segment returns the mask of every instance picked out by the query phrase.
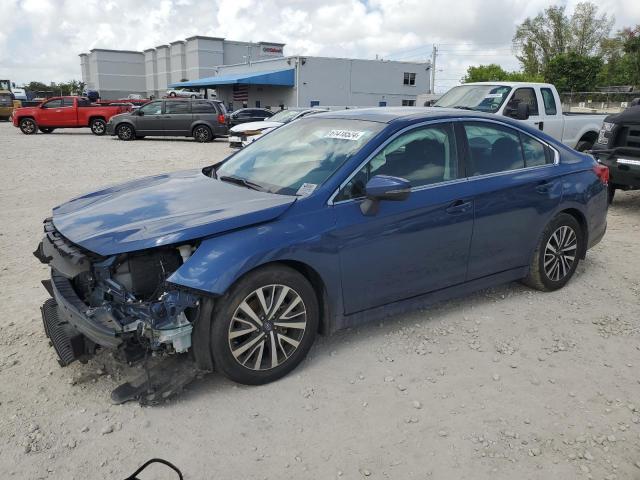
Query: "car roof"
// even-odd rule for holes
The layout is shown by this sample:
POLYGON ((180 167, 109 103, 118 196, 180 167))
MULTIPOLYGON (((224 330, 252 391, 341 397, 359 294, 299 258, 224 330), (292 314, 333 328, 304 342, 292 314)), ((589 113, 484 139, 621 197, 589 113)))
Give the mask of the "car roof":
POLYGON ((215 99, 197 98, 188 98, 172 97, 168 97, 166 98, 160 98, 152 100, 154 101, 162 101, 162 100, 174 102, 181 102, 179 101, 186 102, 205 101, 221 103, 223 102, 220 100, 215 99))
POLYGON ((371 108, 353 109, 333 111, 315 114, 313 118, 331 118, 342 119, 363 120, 384 123, 390 123, 397 120, 434 120, 440 118, 478 117, 495 119, 495 115, 474 111, 458 109, 438 107, 373 107, 371 108))

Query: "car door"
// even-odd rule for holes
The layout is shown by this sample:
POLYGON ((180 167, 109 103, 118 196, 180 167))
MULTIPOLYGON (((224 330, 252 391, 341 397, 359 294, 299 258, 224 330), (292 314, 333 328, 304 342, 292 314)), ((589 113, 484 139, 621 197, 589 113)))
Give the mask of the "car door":
POLYGON ((336 222, 335 234, 341 247, 339 252, 345 315, 460 283, 465 280, 468 255, 472 231, 473 205, 466 187, 467 181, 459 175, 460 169, 455 136, 451 122, 412 127, 391 139, 345 183, 333 200, 336 222), (389 175, 405 178, 411 182, 412 192, 405 201, 380 201, 378 214, 367 216, 360 209, 367 181, 375 175, 389 175))
POLYGON ((525 132, 497 122, 477 120, 461 122, 462 140, 467 142, 465 164, 466 173, 473 191, 474 213, 473 237, 469 257, 468 280, 474 279, 528 265, 533 248, 542 229, 561 200, 562 190, 561 180, 556 175, 557 151, 525 132))
POLYGON ((174 100, 166 100, 163 118, 164 118, 163 127, 165 135, 174 136, 185 136, 191 134, 191 126, 193 122, 193 118, 191 106, 191 101, 187 100, 186 101, 174 100))
POLYGON ((56 98, 58 99, 53 99, 46 102, 41 105, 40 110, 38 117, 38 125, 45 127, 58 127, 59 116, 62 111, 62 98, 56 98))
POLYGON ((561 142, 562 140, 564 125, 564 120, 563 116, 558 109, 559 98, 557 103, 556 98, 552 89, 547 87, 541 87, 540 91, 542 102, 542 115, 540 129, 561 142))
POLYGON ((60 126, 71 127, 78 126, 77 109, 76 104, 76 100, 71 97, 64 97, 62 102, 62 106, 61 110, 58 114, 58 121, 60 126))
POLYGON ((531 87, 522 87, 514 90, 504 109, 504 114, 509 117, 516 118, 517 107, 521 103, 526 103, 529 107, 529 118, 521 121, 535 128, 540 129, 540 124, 542 120, 540 115, 540 111, 536 94, 535 89, 531 87))
POLYGON ((147 104, 138 109, 136 113, 135 122, 136 133, 140 135, 164 135, 163 101, 155 101, 147 104))

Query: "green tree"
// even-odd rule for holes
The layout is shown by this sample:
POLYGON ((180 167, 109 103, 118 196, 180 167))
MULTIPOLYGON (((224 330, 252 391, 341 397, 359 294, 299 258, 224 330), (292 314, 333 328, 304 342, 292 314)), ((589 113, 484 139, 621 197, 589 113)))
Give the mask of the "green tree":
POLYGON ((595 87, 597 75, 602 67, 602 61, 600 57, 580 55, 574 52, 558 55, 548 61, 544 74, 545 82, 553 83, 560 92, 581 91, 591 91, 595 87))
POLYGON ((553 6, 546 9, 533 18, 527 18, 522 24, 517 27, 513 40, 513 48, 523 67, 524 72, 528 74, 539 74, 544 72, 550 60, 557 56, 572 52, 576 53, 581 56, 597 55, 602 40, 608 37, 614 20, 605 14, 599 15, 597 6, 590 2, 584 2, 577 5, 571 17, 566 14, 565 6, 553 6))
POLYGON ((510 72, 506 71, 500 66, 496 64, 490 64, 488 65, 470 66, 462 80, 462 83, 492 81, 514 81, 533 82, 542 81, 542 75, 531 75, 524 72, 510 72))

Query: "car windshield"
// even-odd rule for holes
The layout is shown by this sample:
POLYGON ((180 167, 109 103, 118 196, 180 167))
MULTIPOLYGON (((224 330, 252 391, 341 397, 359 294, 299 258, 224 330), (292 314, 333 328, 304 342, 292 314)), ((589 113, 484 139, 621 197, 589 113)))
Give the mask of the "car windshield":
POLYGON ((272 121, 276 122, 287 123, 291 121, 296 116, 300 113, 300 110, 282 110, 270 117, 268 121, 272 121))
POLYGON ((439 107, 456 108, 474 110, 484 112, 495 113, 500 107, 506 98, 512 87, 496 85, 463 85, 453 88, 443 95, 433 106, 439 107))
POLYGON ((305 118, 275 130, 249 145, 230 158, 217 169, 216 174, 219 179, 233 181, 274 193, 293 195, 302 195, 311 193, 315 188, 323 183, 339 168, 379 132, 384 128, 384 124, 374 122, 354 120, 314 118, 305 118))

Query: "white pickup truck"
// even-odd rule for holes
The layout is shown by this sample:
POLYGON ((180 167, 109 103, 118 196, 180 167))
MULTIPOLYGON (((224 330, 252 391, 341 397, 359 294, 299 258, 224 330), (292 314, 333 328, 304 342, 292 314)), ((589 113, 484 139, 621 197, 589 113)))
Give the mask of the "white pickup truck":
POLYGON ((471 110, 507 116, 522 121, 541 130, 565 144, 580 151, 590 150, 597 139, 606 114, 563 113, 560 98, 556 89, 552 84, 517 82, 480 82, 465 84, 452 88, 439 99, 433 106, 471 110))

